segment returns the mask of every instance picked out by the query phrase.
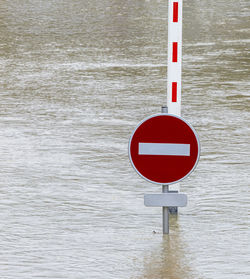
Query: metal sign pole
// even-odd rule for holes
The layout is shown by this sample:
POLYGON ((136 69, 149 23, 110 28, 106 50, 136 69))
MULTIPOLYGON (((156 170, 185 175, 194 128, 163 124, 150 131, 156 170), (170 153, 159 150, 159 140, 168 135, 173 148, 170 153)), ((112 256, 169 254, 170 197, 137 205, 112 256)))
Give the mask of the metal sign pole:
MULTIPOLYGON (((169 234, 169 208, 164 206, 162 208, 163 225, 163 234, 169 234)), ((169 186, 167 185, 163 185, 162 188, 162 193, 168 193, 169 191, 169 186)))
MULTIPOLYGON (((162 209, 162 218, 163 230, 163 234, 169 234, 169 208, 163 206, 162 209)), ((168 193, 169 189, 169 186, 167 185, 162 185, 162 193, 168 193)), ((162 113, 168 113, 168 107, 162 107, 162 113)))

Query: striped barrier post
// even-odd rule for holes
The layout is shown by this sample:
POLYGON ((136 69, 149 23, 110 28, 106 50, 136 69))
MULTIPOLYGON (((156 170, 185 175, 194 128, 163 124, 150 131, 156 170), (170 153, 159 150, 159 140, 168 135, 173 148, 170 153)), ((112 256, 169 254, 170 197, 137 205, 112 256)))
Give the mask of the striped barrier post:
MULTIPOLYGON (((181 88, 182 52, 182 0, 169 0, 168 4, 168 65, 167 88, 167 112, 174 115, 181 116, 181 88)), ((169 213, 176 214, 178 211, 178 207, 163 207, 163 233, 168 235, 169 231, 169 213)), ((169 185, 162 185, 162 192, 164 193, 169 192, 169 185)), ((179 183, 175 184, 176 189, 179 189, 180 187, 179 183)), ((162 111, 164 113, 164 107, 162 111)), ((176 190, 173 192, 179 192, 176 190)))
POLYGON ((167 101, 168 113, 173 114, 179 116, 181 115, 181 82, 182 50, 182 0, 169 0, 168 13, 168 69, 167 92, 167 101))

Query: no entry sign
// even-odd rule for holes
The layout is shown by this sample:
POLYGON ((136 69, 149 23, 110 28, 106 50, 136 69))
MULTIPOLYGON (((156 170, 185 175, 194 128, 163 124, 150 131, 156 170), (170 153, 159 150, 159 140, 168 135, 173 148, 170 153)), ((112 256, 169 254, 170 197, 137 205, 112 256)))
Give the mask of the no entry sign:
POLYGON ((161 113, 161 114, 153 115, 141 122, 134 131, 130 139, 129 146, 129 155, 131 162, 137 173, 147 180, 154 183, 161 184, 172 184, 178 182, 188 176, 194 169, 198 163, 200 151, 200 146, 198 136, 193 127, 180 117, 174 115, 161 113))

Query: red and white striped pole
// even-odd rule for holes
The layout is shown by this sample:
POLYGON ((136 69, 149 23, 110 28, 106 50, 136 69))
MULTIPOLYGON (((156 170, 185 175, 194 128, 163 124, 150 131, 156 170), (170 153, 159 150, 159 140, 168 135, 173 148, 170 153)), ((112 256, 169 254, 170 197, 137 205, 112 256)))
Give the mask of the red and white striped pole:
POLYGON ((181 83, 182 51, 182 0, 169 0, 168 15, 168 69, 167 92, 167 99, 168 113, 180 116, 181 114, 181 83))
MULTIPOLYGON (((167 112, 174 115, 181 116, 181 89, 182 51, 182 0, 169 0, 168 13, 168 67, 167 90, 167 112)), ((169 231, 169 213, 170 209, 167 207, 163 207, 163 233, 168 235, 169 231)), ((169 185, 162 185, 162 192, 165 193, 169 192, 169 185)), ((176 208, 172 208, 172 212, 177 213, 177 206, 176 208)), ((178 182, 175 186, 179 191, 180 186, 178 182)), ((164 112, 164 108, 162 108, 162 112, 164 112)))

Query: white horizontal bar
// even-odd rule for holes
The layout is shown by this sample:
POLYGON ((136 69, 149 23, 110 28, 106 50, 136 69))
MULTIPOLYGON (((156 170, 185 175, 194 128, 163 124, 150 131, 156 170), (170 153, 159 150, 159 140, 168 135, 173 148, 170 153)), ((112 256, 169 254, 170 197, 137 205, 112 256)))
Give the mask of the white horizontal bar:
POLYGON ((183 194, 175 193, 164 193, 160 194, 148 194, 144 195, 144 205, 150 207, 183 207, 187 205, 187 195, 183 194))
POLYGON ((159 155, 178 156, 190 156, 190 144, 182 144, 162 143, 139 143, 139 155, 159 155))

